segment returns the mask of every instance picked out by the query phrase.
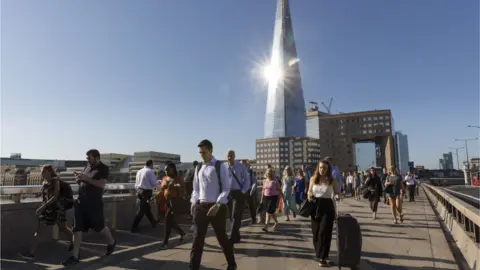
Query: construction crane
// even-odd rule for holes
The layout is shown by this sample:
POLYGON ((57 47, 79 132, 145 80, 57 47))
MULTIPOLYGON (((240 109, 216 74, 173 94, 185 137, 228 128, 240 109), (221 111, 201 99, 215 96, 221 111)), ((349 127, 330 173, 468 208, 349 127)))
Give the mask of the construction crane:
POLYGON ((322 101, 321 103, 325 108, 326 109, 328 114, 331 114, 331 108, 333 100, 333 97, 332 97, 329 102, 329 104, 327 107, 326 104, 322 101))

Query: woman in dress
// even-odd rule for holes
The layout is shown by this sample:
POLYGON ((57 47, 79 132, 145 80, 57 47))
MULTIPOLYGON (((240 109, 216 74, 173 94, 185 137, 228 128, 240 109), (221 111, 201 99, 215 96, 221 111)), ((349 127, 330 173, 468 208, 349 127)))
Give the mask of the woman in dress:
POLYGON ((276 215, 277 205, 279 198, 279 196, 283 196, 281 189, 280 183, 274 177, 271 169, 267 169, 265 176, 265 178, 262 189, 261 204, 263 203, 266 214, 265 226, 262 230, 268 233, 268 226, 272 218, 274 223, 272 229, 274 230, 277 228, 278 222, 276 215))
POLYGON ((339 188, 336 180, 332 175, 332 167, 329 162, 322 160, 324 161, 320 161, 314 174, 309 182, 308 196, 308 200, 314 202, 314 207, 311 216, 311 224, 315 254, 321 267, 329 267, 327 260, 329 254, 332 237, 333 227, 336 214, 336 206, 333 198, 335 194, 339 194, 339 188))
POLYGON ((287 166, 284 170, 282 181, 283 182, 282 189, 284 204, 283 209, 286 216, 286 221, 290 221, 290 212, 292 212, 293 218, 296 218, 296 215, 298 211, 296 206, 295 197, 295 190, 296 180, 292 170, 291 167, 287 166))
POLYGON ((56 173, 52 165, 44 165, 41 170, 41 173, 43 181, 41 190, 42 196, 42 204, 36 211, 38 218, 37 230, 35 232, 33 241, 28 252, 21 253, 20 256, 26 259, 33 259, 38 245, 41 240, 39 237, 46 234, 47 229, 51 230, 51 226, 58 225, 59 231, 65 233, 70 241, 69 250, 70 252, 73 248, 73 234, 70 228, 66 227, 66 218, 62 200, 65 198, 60 198, 60 183, 56 173))
POLYGON ((305 180, 303 171, 300 169, 298 169, 297 172, 296 176, 295 195, 295 200, 297 205, 299 206, 302 204, 306 197, 306 182, 305 180))

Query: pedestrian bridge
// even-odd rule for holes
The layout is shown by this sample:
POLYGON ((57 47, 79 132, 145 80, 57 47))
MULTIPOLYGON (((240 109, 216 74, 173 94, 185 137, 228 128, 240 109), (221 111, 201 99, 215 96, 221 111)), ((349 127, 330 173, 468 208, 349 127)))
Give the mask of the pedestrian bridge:
MULTIPOLYGON (((359 220, 363 236, 362 261, 358 268, 362 270, 377 269, 468 269, 460 257, 462 252, 470 258, 469 265, 478 268, 478 241, 474 239, 478 234, 478 219, 472 218, 460 205, 449 198, 444 199, 435 187, 426 186, 415 202, 404 202, 405 220, 403 224, 394 225, 388 206, 380 202, 377 220, 373 220, 366 200, 357 201, 349 197, 338 203, 339 211, 350 213, 359 220), (452 236, 461 235, 458 229, 464 227, 462 233, 471 236, 466 239, 456 239, 452 242, 452 236), (448 222, 439 222, 434 208, 440 211, 445 208, 444 213, 437 213, 448 222), (461 220, 468 223, 466 226, 461 224, 461 220), (432 204, 428 201, 427 196, 431 198, 432 204), (468 255, 464 248, 470 249, 468 255), (474 234, 472 241, 471 233, 472 229, 474 234), (472 242, 465 244, 468 240, 472 242)), ((163 225, 154 229, 147 226, 138 234, 132 234, 127 229, 133 218, 133 213, 128 213, 115 222, 117 243, 117 250, 109 257, 102 257, 104 250, 103 241, 99 235, 92 233, 86 234, 80 253, 82 262, 72 269, 187 269, 191 244, 188 236, 183 244, 179 244, 177 236, 171 239, 172 249, 160 251, 163 225)), ((314 260, 309 219, 300 218, 287 222, 280 216, 280 223, 276 232, 262 233, 260 225, 249 225, 249 220, 245 218, 242 230, 242 242, 234 246, 238 269, 316 269, 320 268, 314 260)), ((15 254, 26 247, 33 231, 25 231, 26 227, 19 224, 34 222, 33 212, 27 221, 26 214, 18 215, 15 221, 12 214, 5 213, 7 207, 2 207, 2 238, 2 242, 1 269, 58 269, 63 267, 59 264, 69 256, 66 242, 61 240, 57 243, 45 242, 39 248, 34 261, 26 262, 15 254), (20 240, 14 242, 14 236, 20 240)), ((203 269, 226 269, 226 261, 211 230, 206 241, 202 262, 203 269)), ((332 243, 330 258, 336 264, 336 243, 332 243)), ((182 220, 183 225, 186 230, 189 226, 188 220, 182 220)), ((127 200, 120 203, 132 203, 127 200)), ((110 206, 106 211, 113 211, 110 206)))

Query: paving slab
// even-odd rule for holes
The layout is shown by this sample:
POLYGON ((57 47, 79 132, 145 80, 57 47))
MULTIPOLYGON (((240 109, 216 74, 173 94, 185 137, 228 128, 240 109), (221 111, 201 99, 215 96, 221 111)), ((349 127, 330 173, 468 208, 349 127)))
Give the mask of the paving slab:
MULTIPOLYGON (((339 211, 348 212, 359 220, 363 237, 362 259, 359 270, 404 269, 458 269, 443 232, 429 203, 423 193, 415 202, 404 202, 405 221, 401 224, 394 224, 388 206, 380 203, 376 220, 373 220, 366 200, 357 201, 352 198, 347 198, 338 203, 339 211)), ((280 222, 277 231, 265 233, 261 229, 261 225, 247 225, 242 228, 242 242, 234 246, 238 269, 296 269, 307 270, 320 268, 314 258, 310 223, 309 219, 299 218, 287 222, 284 217, 279 217, 280 222)), ((171 249, 164 251, 159 250, 161 239, 158 229, 147 229, 138 234, 121 231, 116 232, 119 247, 116 252, 107 258, 101 257, 105 246, 87 238, 88 243, 82 246, 82 263, 70 269, 102 269, 106 270, 127 269, 160 269, 165 270, 188 269, 191 243, 189 238, 182 244, 178 244, 178 237, 172 238, 171 243, 175 245, 171 249)), ((14 256, 2 257, 2 269, 58 269, 63 268, 59 264, 68 254, 65 243, 53 243, 40 251, 35 262, 26 262, 14 256)), ((215 237, 210 230, 207 237, 202 262, 203 269, 226 269, 226 261, 215 237)), ((332 263, 336 264, 336 240, 334 236, 330 256, 332 263)))

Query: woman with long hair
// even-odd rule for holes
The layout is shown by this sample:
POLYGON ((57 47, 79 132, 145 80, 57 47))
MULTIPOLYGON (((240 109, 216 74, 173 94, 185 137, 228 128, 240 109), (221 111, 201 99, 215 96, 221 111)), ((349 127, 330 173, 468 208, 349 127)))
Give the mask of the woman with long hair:
POLYGON ((278 222, 277 218, 275 213, 277 209, 277 204, 279 199, 279 195, 283 197, 283 193, 281 191, 281 187, 279 181, 277 181, 273 174, 271 169, 267 169, 265 175, 265 179, 263 184, 262 191, 261 199, 260 203, 264 205, 264 207, 266 214, 265 226, 262 230, 268 233, 268 226, 272 218, 274 222, 272 229, 274 230, 277 228, 278 222))
POLYGON ((176 230, 180 237, 180 243, 183 242, 184 237, 186 234, 178 224, 175 218, 175 212, 179 207, 179 200, 183 197, 184 189, 184 182, 183 177, 179 176, 177 170, 176 165, 170 161, 165 167, 165 176, 163 177, 161 187, 164 193, 166 201, 165 223, 164 230, 165 228, 163 244, 162 243, 161 249, 168 249, 169 238, 171 233, 172 229, 176 230))
POLYGON ((51 226, 57 225, 60 231, 66 234, 70 242, 69 251, 73 250, 73 234, 70 228, 67 227, 66 222, 67 221, 64 207, 66 198, 60 198, 60 181, 52 165, 44 165, 41 170, 41 173, 43 181, 41 190, 42 196, 42 204, 36 211, 38 218, 37 230, 34 235, 34 239, 28 252, 22 253, 19 255, 25 259, 33 259, 37 247, 40 242, 39 236, 45 235, 47 229, 51 230, 51 226))
POLYGON ((296 218, 296 215, 298 211, 295 200, 295 190, 296 180, 292 170, 291 167, 287 166, 284 170, 283 174, 282 183, 283 181, 282 190, 284 201, 284 207, 283 205, 284 212, 286 216, 286 221, 290 221, 290 212, 292 212, 293 218, 296 218))
POLYGON ((314 203, 315 207, 313 209, 311 216, 311 223, 315 253, 316 257, 320 260, 319 263, 321 267, 329 267, 327 260, 329 254, 332 237, 333 226, 336 214, 336 208, 335 201, 333 198, 335 194, 339 194, 339 188, 336 180, 332 175, 332 167, 330 163, 323 160, 318 163, 316 170, 309 182, 308 195, 308 200, 314 203))
POLYGON ((306 188, 306 180, 302 169, 298 169, 296 175, 295 194, 295 201, 298 206, 300 206, 303 202, 305 200, 307 191, 306 188))
POLYGON ((374 168, 372 167, 369 171, 369 175, 366 180, 365 183, 366 188, 366 192, 368 192, 368 199, 370 203, 370 207, 372 212, 372 218, 376 220, 376 212, 377 214, 378 205, 383 188, 382 189, 382 184, 380 179, 377 175, 374 168))
POLYGON ((397 217, 398 212, 400 222, 403 222, 404 215, 402 211, 402 205, 403 197, 405 193, 405 188, 403 184, 402 177, 398 174, 395 165, 390 168, 390 174, 387 178, 385 184, 385 189, 388 197, 392 215, 394 220, 394 224, 398 224, 397 217))

